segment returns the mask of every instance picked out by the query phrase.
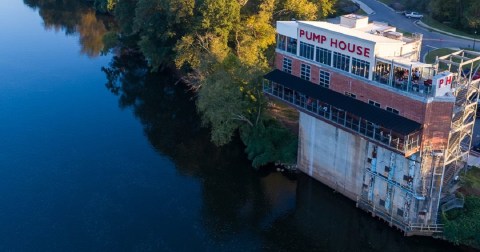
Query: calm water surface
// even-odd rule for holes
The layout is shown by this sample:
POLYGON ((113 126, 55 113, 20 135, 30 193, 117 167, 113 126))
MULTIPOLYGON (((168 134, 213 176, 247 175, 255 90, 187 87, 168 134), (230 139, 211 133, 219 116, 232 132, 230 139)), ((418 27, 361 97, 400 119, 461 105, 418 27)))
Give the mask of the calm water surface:
POLYGON ((200 127, 191 96, 169 73, 150 74, 140 54, 127 50, 120 50, 113 54, 100 57, 101 37, 112 23, 106 17, 100 17, 77 1, 31 0, 0 0, 0 251, 284 251, 453 251, 458 249, 438 240, 423 238, 406 238, 380 221, 355 208, 355 204, 302 174, 291 180, 279 173, 253 170, 244 156, 242 146, 238 141, 221 149, 209 144, 208 130, 200 127), (114 73, 117 78, 108 83, 102 66, 114 73))

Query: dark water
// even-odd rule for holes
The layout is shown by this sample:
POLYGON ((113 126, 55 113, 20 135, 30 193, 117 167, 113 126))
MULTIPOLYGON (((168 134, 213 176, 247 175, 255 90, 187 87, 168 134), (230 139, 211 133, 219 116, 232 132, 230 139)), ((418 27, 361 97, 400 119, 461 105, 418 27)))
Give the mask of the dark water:
POLYGON ((150 74, 141 56, 132 51, 122 50, 106 56, 100 56, 101 38, 111 24, 106 18, 99 17, 77 1, 33 0, 0 0, 0 251, 316 251, 453 251, 457 248, 438 240, 423 238, 408 238, 355 208, 355 204, 303 175, 291 180, 279 173, 253 170, 244 156, 242 146, 238 141, 221 149, 210 145, 207 129, 201 128, 190 93, 167 73, 150 74), (118 78, 109 84, 101 67, 105 67, 118 78))

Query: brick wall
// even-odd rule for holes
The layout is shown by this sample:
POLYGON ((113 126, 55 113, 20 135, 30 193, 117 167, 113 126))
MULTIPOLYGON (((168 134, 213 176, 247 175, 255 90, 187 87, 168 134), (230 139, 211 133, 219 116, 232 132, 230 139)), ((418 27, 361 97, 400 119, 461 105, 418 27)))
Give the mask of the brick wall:
MULTIPOLYGON (((425 108, 426 104, 424 103, 390 91, 369 84, 360 79, 355 79, 334 71, 328 68, 319 67, 315 65, 311 64, 311 82, 318 84, 319 82, 319 70, 330 72, 331 76, 330 89, 343 94, 347 92, 355 94, 357 99, 367 103, 372 100, 380 104, 382 109, 386 109, 387 106, 395 109, 399 111, 401 116, 405 117, 421 123, 425 120, 425 108)), ((283 58, 287 57, 292 59, 292 74, 299 77, 301 60, 282 55, 283 54, 276 54, 276 67, 282 71, 283 58)))
MULTIPOLYGON (((424 124, 422 142, 427 143, 435 148, 439 148, 447 143, 448 139, 448 135, 453 107, 453 103, 449 102, 432 102, 427 104, 393 92, 371 85, 360 79, 353 78, 331 70, 331 69, 311 64, 311 82, 319 84, 319 70, 330 72, 331 76, 330 89, 343 94, 347 92, 355 94, 357 99, 367 103, 370 99, 380 104, 384 110, 387 106, 398 110, 401 116, 405 117, 418 122, 424 124)), ((280 54, 276 54, 275 64, 278 69, 282 70, 283 58, 287 57, 292 59, 292 74, 299 77, 300 75, 300 66, 302 61, 297 59, 280 54)))
POLYGON ((423 136, 422 140, 423 144, 430 145, 435 149, 440 149, 446 146, 448 139, 448 133, 450 129, 451 119, 453 111, 453 103, 449 102, 432 102, 426 105, 426 115, 424 125, 423 136))

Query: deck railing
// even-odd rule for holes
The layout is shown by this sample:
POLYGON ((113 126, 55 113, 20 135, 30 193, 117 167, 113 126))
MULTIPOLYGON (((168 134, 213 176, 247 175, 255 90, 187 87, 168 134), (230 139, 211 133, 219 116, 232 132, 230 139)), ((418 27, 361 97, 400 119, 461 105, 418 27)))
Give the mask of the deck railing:
POLYGON ((391 129, 387 129, 347 111, 340 109, 302 93, 286 87, 282 85, 268 80, 264 80, 263 89, 264 93, 289 104, 299 109, 336 125, 346 128, 385 146, 392 148, 402 153, 406 153, 419 148, 420 142, 420 132, 416 132, 406 136, 392 131, 391 129))

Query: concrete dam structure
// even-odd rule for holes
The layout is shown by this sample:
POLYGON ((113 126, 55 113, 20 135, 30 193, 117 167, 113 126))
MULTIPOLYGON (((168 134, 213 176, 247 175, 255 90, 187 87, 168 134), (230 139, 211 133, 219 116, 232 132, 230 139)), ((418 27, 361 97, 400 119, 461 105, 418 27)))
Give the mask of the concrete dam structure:
POLYGON ((441 209, 455 200, 456 176, 465 166, 471 143, 478 98, 480 53, 462 50, 437 58, 434 64, 419 62, 422 34, 414 34, 408 37, 387 24, 378 22, 369 23, 367 17, 350 14, 341 17, 339 24, 317 21, 277 21, 276 69, 264 76, 264 93, 273 100, 284 103, 298 110, 300 114, 299 127, 299 141, 297 165, 300 170, 356 202, 358 207, 400 229, 407 235, 437 235, 443 233, 443 227, 439 220, 441 209))

